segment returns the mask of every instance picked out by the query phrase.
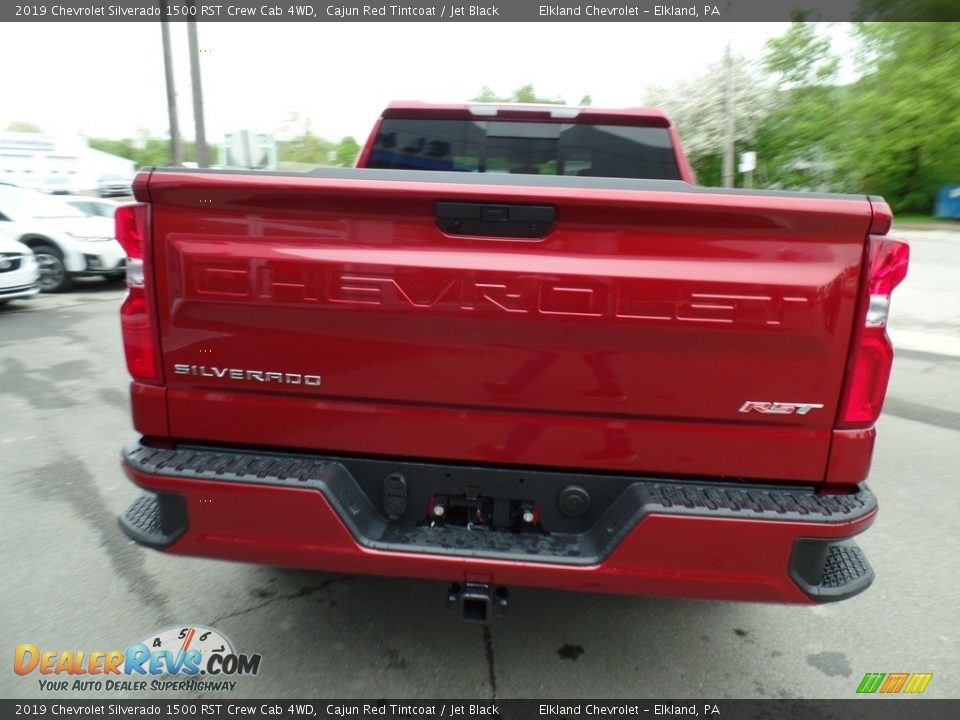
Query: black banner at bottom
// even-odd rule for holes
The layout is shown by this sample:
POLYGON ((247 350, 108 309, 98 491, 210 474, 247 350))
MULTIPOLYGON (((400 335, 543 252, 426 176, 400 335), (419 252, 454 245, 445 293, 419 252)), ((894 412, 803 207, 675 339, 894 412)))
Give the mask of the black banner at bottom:
POLYGON ((688 700, 662 701, 640 700, 562 700, 556 701, 522 700, 487 701, 475 700, 443 700, 421 701, 399 700, 179 700, 0 700, 0 719, 29 718, 35 720, 58 718, 149 718, 199 720, 334 718, 392 719, 449 718, 508 718, 512 720, 591 718, 699 718, 731 720, 951 720, 960 717, 960 699, 876 698, 841 700, 688 700))

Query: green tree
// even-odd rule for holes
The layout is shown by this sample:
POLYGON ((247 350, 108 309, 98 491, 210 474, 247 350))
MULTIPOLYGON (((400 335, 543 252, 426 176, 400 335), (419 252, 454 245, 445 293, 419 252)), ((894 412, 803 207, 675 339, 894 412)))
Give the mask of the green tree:
POLYGON ((834 80, 840 61, 831 51, 831 44, 829 38, 818 33, 817 24, 801 21, 794 21, 783 36, 768 41, 764 64, 766 70, 779 76, 781 86, 793 86, 806 87, 820 85, 834 80))
POLYGON ((286 129, 291 138, 278 143, 278 154, 281 161, 320 165, 329 165, 337 159, 337 144, 313 134, 311 120, 297 117, 292 120, 300 123, 299 132, 292 128, 286 129))
POLYGON ((129 139, 117 140, 92 137, 87 139, 90 147, 110 154, 133 160, 135 160, 137 153, 133 141, 129 139))
POLYGON ((771 110, 757 133, 756 150, 758 154, 759 174, 767 186, 828 191, 838 184, 837 157, 842 147, 844 132, 844 118, 837 117, 836 109, 850 93, 835 83, 839 60, 832 52, 829 38, 820 34, 818 24, 798 21, 793 23, 784 35, 768 42, 763 62, 765 70, 775 80, 777 91, 771 103, 771 110))
MULTIPOLYGON (((89 147, 134 161, 138 167, 152 167, 170 165, 170 146, 169 139, 150 136, 142 129, 136 139, 113 139, 92 137, 88 139, 89 147)), ((194 143, 184 143, 185 159, 190 160, 194 159, 194 143)))
POLYGON ((533 104, 557 104, 562 105, 566 102, 561 98, 553 98, 541 97, 537 95, 532 84, 528 84, 514 90, 512 95, 503 97, 498 95, 488 86, 484 86, 479 94, 470 100, 474 102, 526 103, 533 104))
POLYGON ((343 167, 352 167, 358 156, 360 151, 360 146, 352 136, 348 136, 343 138, 337 146, 336 151, 336 165, 343 167))
POLYGON ((472 98, 472 101, 479 102, 505 102, 505 99, 500 99, 489 86, 484 86, 476 97, 472 98))
POLYGON ((849 128, 839 162, 850 188, 883 195, 897 211, 930 212, 939 185, 960 179, 960 110, 960 23, 882 23, 858 26, 858 33, 866 44, 867 72, 852 88, 847 102, 832 113, 846 117, 849 128))
MULTIPOLYGON (((709 64, 699 77, 686 79, 667 87, 652 87, 643 101, 650 106, 662 108, 677 126, 684 147, 700 183, 707 185, 720 185, 726 113, 725 99, 726 81, 726 68, 722 59, 709 64)), ((733 83, 735 142, 738 149, 752 150, 759 129, 771 110, 773 97, 769 81, 756 66, 743 57, 733 55, 733 83)))
MULTIPOLYGON (((764 65, 778 87, 773 109, 758 133, 757 149, 761 172, 770 184, 787 188, 826 189, 883 195, 897 212, 929 212, 940 185, 960 179, 960 155, 954 151, 960 143, 960 23, 884 23, 858 24, 860 78, 847 85, 837 84, 837 60, 814 24, 797 22, 781 37, 769 42, 764 65)), ((899 0, 871 0, 860 8, 870 17, 895 18, 911 9, 899 0)))
POLYGON ((33 123, 25 121, 11 121, 6 127, 7 131, 15 132, 36 133, 43 133, 42 129, 37 125, 33 123))

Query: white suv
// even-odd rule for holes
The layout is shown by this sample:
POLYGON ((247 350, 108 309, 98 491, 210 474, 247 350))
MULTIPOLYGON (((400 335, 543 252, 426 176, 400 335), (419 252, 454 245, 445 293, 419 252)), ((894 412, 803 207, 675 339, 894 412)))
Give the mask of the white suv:
POLYGON ((40 287, 42 292, 62 292, 70 289, 76 277, 84 275, 98 275, 113 279, 121 278, 125 271, 125 253, 115 237, 113 220, 101 217, 89 217, 57 198, 33 191, 0 185, 0 235, 14 238, 32 249, 40 268, 40 287))
POLYGON ((10 300, 32 296, 39 292, 39 269, 31 249, 16 241, 0 235, 0 304, 4 304, 10 300))

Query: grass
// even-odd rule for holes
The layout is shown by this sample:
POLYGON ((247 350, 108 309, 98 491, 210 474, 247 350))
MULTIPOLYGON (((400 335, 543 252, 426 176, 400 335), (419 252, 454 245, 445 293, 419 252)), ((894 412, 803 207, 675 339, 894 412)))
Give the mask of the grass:
POLYGON ((955 230, 960 231, 960 220, 948 220, 934 217, 929 215, 909 213, 895 213, 894 220, 894 226, 904 228, 931 229, 955 230))

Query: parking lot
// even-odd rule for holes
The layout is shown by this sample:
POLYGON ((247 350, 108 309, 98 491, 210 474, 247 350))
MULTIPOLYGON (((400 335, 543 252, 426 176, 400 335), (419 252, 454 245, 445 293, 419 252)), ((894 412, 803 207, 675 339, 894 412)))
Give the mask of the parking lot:
MULTIPOLYGON (((0 308, 0 450, 4 509, 0 537, 5 552, 0 590, 0 646, 6 654, 19 642, 59 650, 125 647, 166 626, 198 624, 223 630, 239 651, 263 655, 262 671, 222 697, 701 697, 851 697, 866 672, 933 672, 926 696, 960 696, 960 576, 957 572, 960 538, 955 529, 960 508, 960 352, 954 352, 960 335, 960 233, 914 233, 911 275, 894 296, 892 334, 899 349, 879 435, 871 483, 882 505, 879 519, 860 541, 877 573, 875 585, 857 598, 835 605, 801 607, 588 595, 513 588, 510 614, 487 627, 464 623, 443 609, 443 585, 438 582, 343 576, 167 556, 135 546, 118 530, 115 519, 135 494, 119 467, 119 448, 131 431, 117 312, 124 289, 116 283, 86 280, 71 294, 41 296, 0 308)), ((0 673, 0 696, 18 698, 41 696, 36 677, 20 678, 8 670, 0 673)))

